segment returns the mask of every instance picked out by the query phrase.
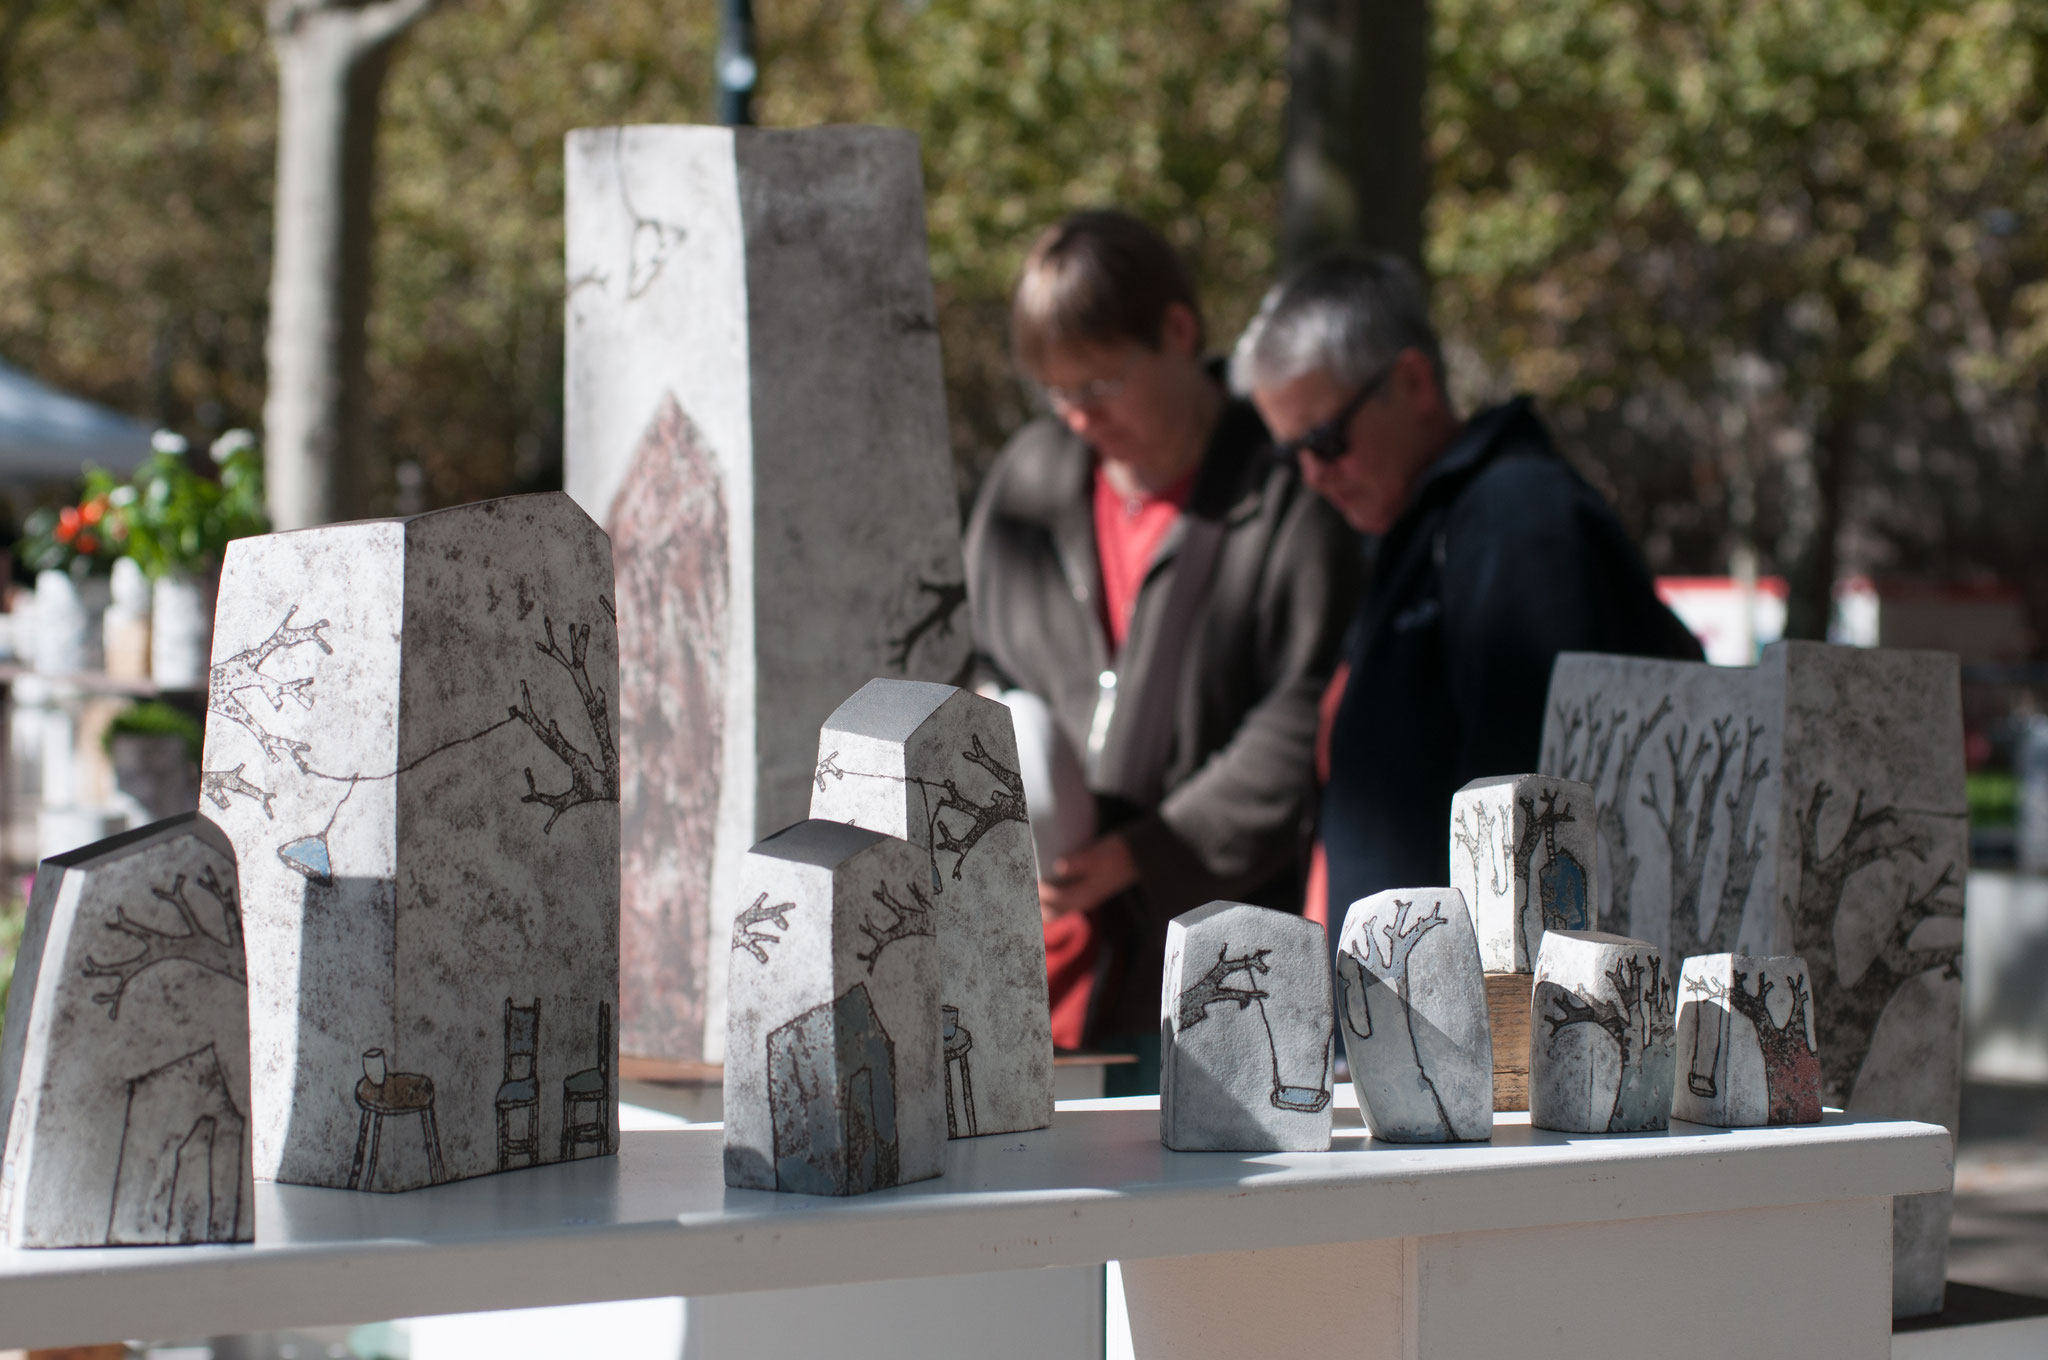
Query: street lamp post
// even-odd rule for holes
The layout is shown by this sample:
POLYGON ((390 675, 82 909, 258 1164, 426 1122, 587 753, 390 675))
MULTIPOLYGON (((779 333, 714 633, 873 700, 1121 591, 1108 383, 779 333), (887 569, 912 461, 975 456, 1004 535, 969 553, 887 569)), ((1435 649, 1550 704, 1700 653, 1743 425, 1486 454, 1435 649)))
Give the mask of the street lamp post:
POLYGON ((752 125, 751 102, 758 74, 754 51, 754 32, 751 0, 720 0, 720 32, 716 55, 717 121, 724 126, 752 125))

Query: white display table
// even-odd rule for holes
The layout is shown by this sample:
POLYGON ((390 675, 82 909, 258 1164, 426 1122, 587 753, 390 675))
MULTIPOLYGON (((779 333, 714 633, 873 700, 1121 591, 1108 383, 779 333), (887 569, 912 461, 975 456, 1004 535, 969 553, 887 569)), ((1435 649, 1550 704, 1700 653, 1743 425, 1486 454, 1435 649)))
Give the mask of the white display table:
POLYGON ((254 1246, 0 1252, 0 1346, 49 1346, 136 1336, 194 1335, 608 1299, 726 1293, 1121 1261, 1138 1356, 1308 1355, 1534 1356, 1795 1354, 1805 1360, 1889 1355, 1889 1196, 1948 1187, 1950 1139, 1938 1126, 1834 1116, 1811 1128, 1725 1131, 1680 1124, 1669 1134, 1594 1137, 1533 1132, 1519 1116, 1500 1115, 1492 1144, 1418 1148, 1372 1143, 1344 1112, 1332 1154, 1178 1154, 1160 1147, 1153 1098, 1065 1103, 1050 1130, 952 1143, 945 1178, 844 1201, 725 1189, 716 1127, 625 1134, 621 1155, 391 1195, 261 1185, 254 1246))

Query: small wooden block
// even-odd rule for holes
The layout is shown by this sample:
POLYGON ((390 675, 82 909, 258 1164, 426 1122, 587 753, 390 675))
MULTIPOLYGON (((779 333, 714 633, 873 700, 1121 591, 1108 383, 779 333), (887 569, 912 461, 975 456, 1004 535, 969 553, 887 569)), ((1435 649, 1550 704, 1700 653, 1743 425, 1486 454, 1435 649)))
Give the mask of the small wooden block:
POLYGON ((1487 1003, 1492 1036, 1494 1076, 1494 1108, 1496 1112, 1528 1110, 1528 1036, 1533 980, 1531 973, 1489 972, 1485 974, 1487 1003))

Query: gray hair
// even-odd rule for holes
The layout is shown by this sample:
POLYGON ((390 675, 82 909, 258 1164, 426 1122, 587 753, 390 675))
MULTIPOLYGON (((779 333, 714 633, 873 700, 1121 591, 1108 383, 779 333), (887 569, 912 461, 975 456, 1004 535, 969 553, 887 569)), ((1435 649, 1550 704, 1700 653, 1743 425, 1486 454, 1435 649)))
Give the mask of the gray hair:
POLYGON ((1322 370, 1341 386, 1358 386, 1385 370, 1403 349, 1414 348, 1426 355, 1441 389, 1443 370, 1440 342, 1428 318, 1423 288, 1415 271, 1397 256, 1340 253, 1322 256, 1301 266, 1269 291, 1235 347, 1229 368, 1233 388, 1241 394, 1287 384, 1309 373, 1322 370))

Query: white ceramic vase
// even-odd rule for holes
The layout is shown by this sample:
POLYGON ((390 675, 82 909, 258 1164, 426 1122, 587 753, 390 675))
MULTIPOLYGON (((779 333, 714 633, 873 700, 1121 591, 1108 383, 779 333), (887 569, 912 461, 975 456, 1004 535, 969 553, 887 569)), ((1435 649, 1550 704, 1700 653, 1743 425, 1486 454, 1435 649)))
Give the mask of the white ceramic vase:
POLYGON ((101 667, 101 620, 111 595, 107 578, 74 576, 66 570, 42 570, 36 578, 35 668, 43 675, 66 675, 96 670, 101 667))
POLYGON ((212 574, 181 573, 154 582, 150 661, 151 677, 161 689, 194 689, 204 686, 209 669, 211 636, 217 581, 212 574))

